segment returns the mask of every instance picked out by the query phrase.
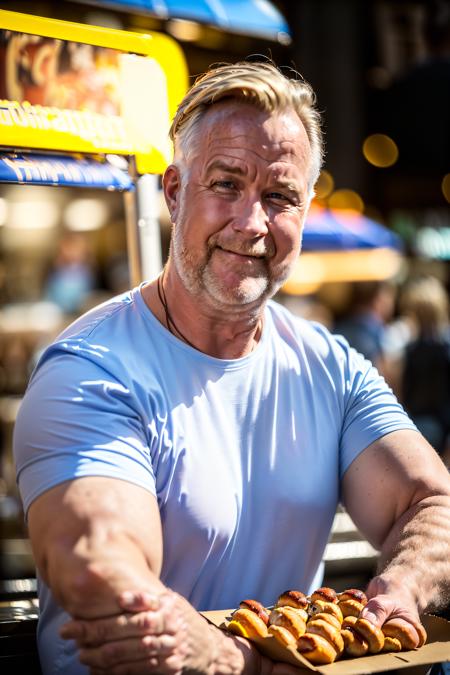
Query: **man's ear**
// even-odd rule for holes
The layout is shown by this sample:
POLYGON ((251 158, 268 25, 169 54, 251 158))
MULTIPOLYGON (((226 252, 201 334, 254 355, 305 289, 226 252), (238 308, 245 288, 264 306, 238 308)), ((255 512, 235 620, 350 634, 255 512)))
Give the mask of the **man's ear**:
POLYGON ((171 222, 174 222, 176 219, 180 193, 181 189, 181 177, 179 169, 175 164, 171 164, 167 168, 163 176, 162 182, 165 199, 169 211, 171 222))

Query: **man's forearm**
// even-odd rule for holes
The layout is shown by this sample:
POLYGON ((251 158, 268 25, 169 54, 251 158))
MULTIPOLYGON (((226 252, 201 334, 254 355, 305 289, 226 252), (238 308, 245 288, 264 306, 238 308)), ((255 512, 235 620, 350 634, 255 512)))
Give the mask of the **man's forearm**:
POLYGON ((149 591, 161 592, 165 588, 148 566, 143 554, 132 542, 123 537, 107 541, 99 541, 82 537, 73 547, 71 542, 56 541, 49 552, 45 580, 60 604, 73 618, 89 619, 112 615, 122 611, 117 602, 118 595, 131 587, 149 591))
POLYGON ((36 564, 40 574, 61 607, 73 617, 90 619, 119 613, 121 609, 116 600, 121 592, 131 588, 150 591, 165 590, 159 579, 162 556, 162 542, 159 512, 156 499, 144 490, 124 481, 100 477, 86 477, 58 485, 44 493, 31 505, 28 515, 29 530, 36 564))
POLYGON ((378 576, 387 584, 388 589, 402 588, 402 594, 409 594, 420 614, 427 609, 437 609, 446 606, 450 600, 450 496, 437 496, 426 498, 408 510, 396 523, 382 547, 378 576))

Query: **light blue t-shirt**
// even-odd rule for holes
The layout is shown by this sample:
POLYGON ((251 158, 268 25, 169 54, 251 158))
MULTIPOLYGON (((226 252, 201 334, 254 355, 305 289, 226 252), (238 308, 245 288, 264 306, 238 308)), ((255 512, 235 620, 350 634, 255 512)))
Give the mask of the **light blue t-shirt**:
MULTIPOLYGON (((74 322, 44 353, 34 373, 18 415, 14 439, 18 481, 25 509, 43 492, 61 482, 83 476, 108 476, 133 482, 157 496, 165 541, 161 581, 188 598, 198 610, 235 607, 245 596, 270 604, 287 587, 309 592, 321 560, 338 503, 340 479, 356 456, 377 438, 397 429, 416 429, 375 369, 343 341, 319 325, 295 317, 276 302, 269 302, 265 311, 262 338, 254 351, 242 358, 224 361, 197 351, 167 332, 145 305, 139 287, 93 310, 74 322)), ((74 646, 57 638, 57 627, 67 619, 46 586, 40 583, 39 645, 45 674, 78 675, 87 671, 77 663, 74 646)))

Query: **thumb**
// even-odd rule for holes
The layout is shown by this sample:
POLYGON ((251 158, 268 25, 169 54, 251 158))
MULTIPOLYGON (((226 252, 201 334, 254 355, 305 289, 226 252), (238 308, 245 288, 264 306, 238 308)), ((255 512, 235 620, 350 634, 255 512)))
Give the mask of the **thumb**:
POLYGON ((120 594, 118 600, 120 607, 126 611, 137 612, 149 610, 157 610, 160 605, 157 595, 146 591, 125 591, 120 594))
POLYGON ((361 612, 360 617, 365 619, 369 621, 375 625, 381 627, 391 613, 386 604, 381 601, 378 596, 370 599, 361 612))

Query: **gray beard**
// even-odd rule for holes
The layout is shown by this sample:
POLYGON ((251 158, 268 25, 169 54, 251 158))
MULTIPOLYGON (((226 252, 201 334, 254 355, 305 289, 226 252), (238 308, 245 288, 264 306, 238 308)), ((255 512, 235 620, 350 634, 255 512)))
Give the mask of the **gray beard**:
POLYGON ((211 270, 211 259, 216 245, 211 246, 208 250, 205 261, 200 265, 196 264, 188 250, 183 245, 182 237, 178 234, 179 230, 175 225, 172 235, 170 250, 170 256, 173 261, 178 274, 185 287, 192 295, 197 296, 204 291, 221 306, 227 306, 234 305, 241 306, 254 303, 259 300, 262 302, 274 295, 288 277, 290 270, 286 270, 282 277, 272 280, 267 269, 259 275, 252 277, 250 284, 246 279, 239 288, 229 289, 223 286, 211 270))

